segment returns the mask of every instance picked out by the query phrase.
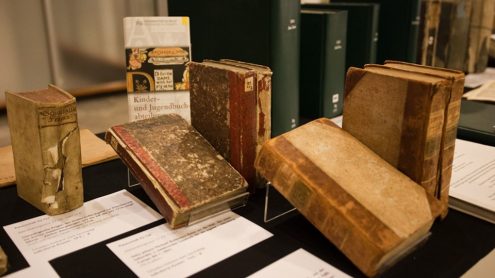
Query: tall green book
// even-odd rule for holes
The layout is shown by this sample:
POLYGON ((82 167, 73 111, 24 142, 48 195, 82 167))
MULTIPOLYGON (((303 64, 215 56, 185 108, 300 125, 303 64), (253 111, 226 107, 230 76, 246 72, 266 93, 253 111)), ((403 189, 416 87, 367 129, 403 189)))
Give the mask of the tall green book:
POLYGON ((301 9, 300 79, 300 88, 299 92, 300 106, 300 118, 315 119, 322 117, 331 118, 342 114, 344 85, 346 68, 345 69, 347 23, 348 11, 318 11, 301 9))
POLYGON ((188 16, 190 20, 191 43, 194 47, 194 61, 230 59, 268 66, 273 72, 272 83, 272 136, 276 136, 295 128, 299 123, 299 80, 300 0, 213 0, 209 1, 199 0, 168 0, 168 7, 169 16, 175 15, 188 16))
POLYGON ((416 62, 417 44, 420 20, 419 11, 420 13, 420 0, 332 0, 332 2, 339 2, 380 3, 379 30, 379 34, 380 38, 378 42, 377 63, 384 63, 385 60, 395 60, 414 63, 416 62))
POLYGON ((326 3, 324 4, 306 4, 302 5, 302 9, 309 10, 343 10, 348 12, 347 29, 347 38, 346 61, 346 69, 350 67, 362 67, 366 64, 371 64, 376 63, 377 47, 379 39, 379 20, 378 22, 380 9, 379 4, 367 3, 326 3))

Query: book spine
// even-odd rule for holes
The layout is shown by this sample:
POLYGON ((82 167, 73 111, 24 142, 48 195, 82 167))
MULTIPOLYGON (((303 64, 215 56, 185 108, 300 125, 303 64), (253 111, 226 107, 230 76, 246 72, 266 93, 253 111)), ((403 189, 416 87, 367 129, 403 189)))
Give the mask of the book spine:
POLYGON ((407 51, 407 61, 412 63, 416 62, 417 44, 418 36, 419 32, 420 18, 420 0, 410 0, 410 22, 409 37, 407 51))
POLYGON ((283 136, 278 136, 272 144, 264 144, 256 160, 256 167, 262 174, 285 198, 338 248, 362 271, 370 277, 377 273, 379 261, 385 255, 381 248, 391 250, 389 243, 401 241, 396 234, 351 196, 333 180, 320 170, 313 162, 309 160, 283 136), (300 165, 305 165, 300 169, 292 169, 290 165, 284 162, 287 158, 282 156, 278 149, 290 150, 291 155, 290 159, 301 161, 300 165), (364 236, 366 230, 372 230, 381 234, 381 240, 375 242, 368 236, 364 236), (352 221, 353 217, 360 220, 352 221))
POLYGON ((377 53, 379 37, 379 19, 380 11, 379 7, 381 7, 377 4, 374 4, 372 8, 372 15, 371 20, 372 18, 371 27, 371 33, 370 56, 369 63, 376 63, 377 61, 377 53))
POLYGON ((270 16, 271 25, 270 36, 271 40, 270 55, 271 59, 269 65, 275 74, 272 80, 272 136, 278 136, 298 126, 299 124, 299 56, 300 34, 300 0, 274 0, 270 2, 271 18, 270 16))
POLYGON ((114 149, 128 169, 140 184, 157 208, 162 215, 171 226, 172 227, 179 227, 183 225, 175 223, 174 220, 176 216, 174 212, 170 206, 163 197, 161 192, 157 189, 148 176, 143 170, 136 162, 134 158, 130 155, 125 147, 119 143, 117 136, 110 131, 107 131, 105 135, 105 141, 114 149))

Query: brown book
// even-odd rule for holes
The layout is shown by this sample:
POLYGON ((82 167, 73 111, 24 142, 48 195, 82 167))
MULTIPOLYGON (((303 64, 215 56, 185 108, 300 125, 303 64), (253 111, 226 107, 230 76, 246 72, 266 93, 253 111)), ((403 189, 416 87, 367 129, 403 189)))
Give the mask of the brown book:
POLYGON ((256 173, 254 167, 254 161, 256 154, 257 135, 256 112, 257 73, 253 70, 241 67, 213 61, 206 61, 201 63, 193 62, 189 63, 190 75, 191 123, 235 169, 239 171, 249 184, 249 191, 253 192, 255 188, 256 173))
POLYGON ((424 65, 433 65, 435 62, 435 56, 437 45, 437 39, 439 31, 439 27, 441 7, 441 0, 421 0, 420 7, 420 22, 418 40, 418 53, 417 57, 418 62, 424 65))
POLYGON ((172 228, 180 227, 208 215, 242 204, 245 199, 237 199, 224 203, 232 198, 239 197, 246 192, 247 184, 243 178, 187 121, 177 114, 169 114, 152 118, 128 123, 111 127, 105 134, 106 141, 112 146, 172 228))
POLYGON ((491 33, 492 35, 493 22, 495 10, 495 0, 472 0, 472 9, 469 27, 469 43, 467 56, 464 71, 470 73, 482 72, 486 69, 488 61, 488 52, 491 33))
MULTIPOLYGON (((257 75, 256 107, 256 149, 256 154, 258 153, 263 143, 271 138, 271 84, 272 72, 269 67, 238 61, 226 59, 221 59, 220 62, 245 67, 256 71, 257 75)), ((266 180, 256 171, 256 187, 261 188, 266 186, 266 180)))
POLYGON ((444 205, 444 210, 441 216, 443 218, 447 215, 448 209, 449 191, 452 172, 452 165, 454 156, 455 142, 457 135, 457 128, 460 116, 461 99, 463 95, 464 89, 465 74, 460 71, 448 69, 425 66, 396 61, 385 61, 385 65, 389 67, 413 71, 440 76, 451 80, 451 89, 448 98, 448 106, 445 111, 444 120, 443 134, 441 142, 440 153, 440 172, 439 180, 435 194, 436 197, 441 200, 444 205))
POLYGON ((343 128, 388 162, 426 189, 428 193, 434 195, 437 187, 440 155, 440 148, 444 123, 444 116, 451 90, 451 80, 438 76, 414 72, 377 65, 367 65, 365 69, 353 68, 348 69, 344 99, 343 128))
POLYGON ((7 112, 13 153, 18 195, 48 215, 54 215, 67 212, 83 205, 83 191, 80 136, 77 118, 76 101, 72 95, 50 84, 46 89, 16 93, 7 91, 6 96, 7 112))
POLYGON ((373 276, 398 259, 397 255, 410 249, 427 234, 435 218, 440 214, 442 204, 421 187, 384 160, 348 133, 327 119, 321 118, 270 140, 264 144, 256 160, 256 167, 273 186, 286 198, 324 235, 356 265, 366 276, 373 276))

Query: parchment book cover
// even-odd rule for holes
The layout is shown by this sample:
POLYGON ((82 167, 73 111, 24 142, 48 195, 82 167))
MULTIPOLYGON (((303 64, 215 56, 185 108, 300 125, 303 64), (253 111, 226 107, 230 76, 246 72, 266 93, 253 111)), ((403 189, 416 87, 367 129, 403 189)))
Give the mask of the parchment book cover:
MULTIPOLYGON (((180 227, 188 223, 193 210, 216 204, 227 199, 238 196, 246 192, 247 184, 243 177, 184 119, 178 114, 168 114, 149 119, 132 122, 111 127, 105 135, 107 143, 111 145, 135 177, 172 228, 180 227)), ((212 209, 204 213, 214 213, 219 211, 212 209)))
POLYGON ((126 17, 123 22, 124 26, 127 90, 128 94, 129 116, 130 121, 145 119, 169 113, 178 113, 190 123, 189 83, 187 62, 191 61, 191 47, 188 17, 126 17))
POLYGON ((77 118, 76 102, 74 97, 68 93, 52 85, 45 89, 17 93, 6 91, 6 105, 13 152, 17 189, 19 196, 45 213, 51 215, 64 213, 77 208, 83 205, 83 189, 80 136, 77 118))
POLYGON ((321 118, 266 142, 256 160, 256 167, 275 188, 286 198, 324 235, 356 265, 365 275, 372 276, 383 270, 385 262, 392 263, 394 256, 407 249, 426 234, 441 210, 442 204, 420 186, 376 154, 355 138, 328 119, 321 118))

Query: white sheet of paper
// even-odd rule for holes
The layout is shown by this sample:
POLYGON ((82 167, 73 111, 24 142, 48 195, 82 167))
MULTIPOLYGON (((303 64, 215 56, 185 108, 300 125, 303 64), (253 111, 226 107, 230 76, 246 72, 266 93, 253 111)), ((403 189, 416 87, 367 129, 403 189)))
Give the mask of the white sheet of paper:
POLYGON ((106 245, 139 277, 184 277, 189 276, 237 253, 272 236, 272 234, 244 218, 232 212, 226 212, 191 226, 173 230, 169 225, 162 225, 118 241, 106 245))
POLYGON ((487 67, 484 72, 478 73, 471 73, 466 75, 465 78, 465 82, 464 86, 470 88, 475 88, 482 85, 487 81, 490 80, 495 79, 495 68, 491 67, 487 67))
POLYGON ((247 277, 250 278, 279 277, 289 278, 304 277, 322 278, 324 277, 331 278, 347 278, 351 277, 329 264, 303 249, 299 249, 290 254, 262 269, 247 277))
POLYGON ((138 199, 126 190, 123 190, 85 203, 82 207, 70 212, 54 216, 45 215, 3 227, 30 265, 40 264, 107 239, 161 219, 161 215, 138 199))
POLYGON ((495 211, 495 147, 480 144, 457 139, 455 145, 455 151, 453 163, 453 167, 449 195, 456 198, 467 201, 490 210, 495 211))

